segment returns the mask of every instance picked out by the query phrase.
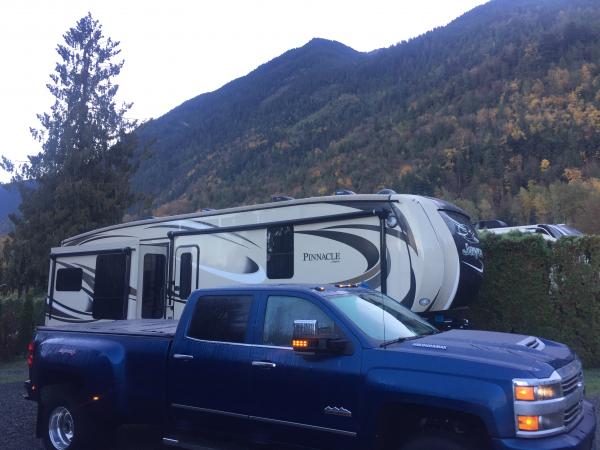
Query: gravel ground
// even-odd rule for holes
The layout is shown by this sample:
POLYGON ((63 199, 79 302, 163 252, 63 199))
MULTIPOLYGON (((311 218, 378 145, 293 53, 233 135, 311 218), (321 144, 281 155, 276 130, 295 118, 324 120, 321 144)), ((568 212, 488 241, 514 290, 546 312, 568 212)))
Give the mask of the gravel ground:
POLYGON ((23 390, 22 383, 6 383, 0 385, 0 409, 3 413, 0 417, 0 448, 8 450, 41 449, 43 448, 34 436, 34 425, 36 413, 35 403, 31 402, 26 402, 22 397, 23 390))
MULTIPOLYGON (((5 450, 43 450, 42 442, 34 437, 34 431, 36 412, 36 406, 34 402, 26 401, 22 398, 23 389, 22 382, 10 382, 8 383, 0 383, 0 449, 5 450)), ((114 448, 105 450, 164 450, 168 448, 161 445, 161 436, 148 427, 136 426, 120 428, 114 448)), ((246 450, 236 445, 221 445, 218 450, 246 450)), ((596 437, 594 450, 600 450, 600 426, 596 432, 596 437)), ((600 395, 589 399, 596 405, 596 410, 600 412, 600 395)))
MULTIPOLYGON (((35 438, 34 434, 36 414, 36 406, 34 402, 24 400, 22 396, 23 390, 22 383, 12 383, 0 384, 0 410, 2 414, 0 418, 0 450, 44 450, 41 440, 35 438)), ((150 450, 167 449, 161 445, 161 436, 147 427, 132 427, 119 430, 117 441, 113 449, 118 450, 130 449, 135 450, 150 450)))
MULTIPOLYGON (((17 362, 0 366, 0 450, 44 450, 41 440, 35 438, 35 425, 37 410, 35 402, 24 400, 22 396, 24 392, 23 382, 28 376, 25 364, 17 362)), ((161 441, 163 436, 156 430, 148 426, 129 426, 119 429, 113 448, 107 448, 101 450, 166 450, 171 448, 162 445, 161 441)), ((223 443, 216 445, 212 444, 206 450, 247 450, 246 448, 230 443, 223 443)))

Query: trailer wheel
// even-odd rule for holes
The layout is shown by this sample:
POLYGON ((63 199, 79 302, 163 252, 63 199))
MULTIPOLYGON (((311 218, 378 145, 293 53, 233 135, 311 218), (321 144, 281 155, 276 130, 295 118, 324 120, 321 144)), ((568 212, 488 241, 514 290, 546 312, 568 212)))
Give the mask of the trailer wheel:
POLYGON ((476 448, 471 440, 461 437, 449 432, 433 432, 435 433, 421 435, 412 439, 402 446, 399 450, 475 450, 476 448))
POLYGON ((41 406, 42 410, 41 419, 44 446, 48 450, 75 450, 89 448, 88 442, 91 442, 92 434, 92 428, 81 404, 77 403, 76 398, 68 390, 64 389, 48 388, 47 392, 42 392, 42 401, 41 406))

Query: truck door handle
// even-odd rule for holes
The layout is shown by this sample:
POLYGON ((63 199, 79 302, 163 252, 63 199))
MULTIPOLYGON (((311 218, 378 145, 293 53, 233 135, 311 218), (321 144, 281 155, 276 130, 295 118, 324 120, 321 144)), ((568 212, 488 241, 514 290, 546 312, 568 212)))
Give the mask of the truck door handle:
POLYGON ((276 364, 272 362, 264 361, 252 361, 252 365, 253 367, 270 368, 275 368, 276 366, 276 364))
POLYGON ((173 359, 187 360, 191 360, 194 358, 193 355, 181 354, 173 354, 173 359))

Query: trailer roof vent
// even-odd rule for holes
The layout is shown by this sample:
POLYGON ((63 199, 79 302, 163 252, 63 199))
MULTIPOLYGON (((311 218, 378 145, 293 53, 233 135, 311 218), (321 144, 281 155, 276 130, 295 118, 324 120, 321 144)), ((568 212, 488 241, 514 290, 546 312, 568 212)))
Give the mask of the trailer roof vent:
POLYGON ((294 200, 294 197, 282 195, 276 195, 272 196, 272 202, 278 202, 285 201, 294 200))
POLYGON ((336 190, 334 194, 335 195, 356 195, 356 193, 355 192, 350 190, 343 189, 341 190, 336 190))
POLYGON ((201 211, 202 212, 206 212, 215 211, 215 209, 213 208, 201 208, 200 212, 201 211))
POLYGON ((386 188, 384 188, 377 192, 376 194, 387 195, 392 195, 397 194, 394 190, 386 188))

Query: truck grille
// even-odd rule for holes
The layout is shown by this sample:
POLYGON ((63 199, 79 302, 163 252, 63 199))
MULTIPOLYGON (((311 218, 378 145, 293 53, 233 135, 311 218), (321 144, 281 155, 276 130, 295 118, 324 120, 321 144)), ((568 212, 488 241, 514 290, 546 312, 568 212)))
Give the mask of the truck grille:
POLYGON ((569 427, 580 415, 582 412, 582 403, 581 401, 571 407, 564 412, 564 423, 565 427, 569 427))
MULTIPOLYGON (((574 393, 578 390, 583 390, 583 374, 580 369, 578 372, 562 381, 563 396, 567 396, 574 393)), ((575 425, 575 424, 582 415, 583 409, 582 400, 581 400, 569 407, 564 412, 564 426, 568 428, 575 425)))
POLYGON ((562 384, 563 395, 566 396, 571 393, 577 390, 579 383, 582 382, 583 377, 581 372, 580 372, 570 378, 563 381, 562 384))

